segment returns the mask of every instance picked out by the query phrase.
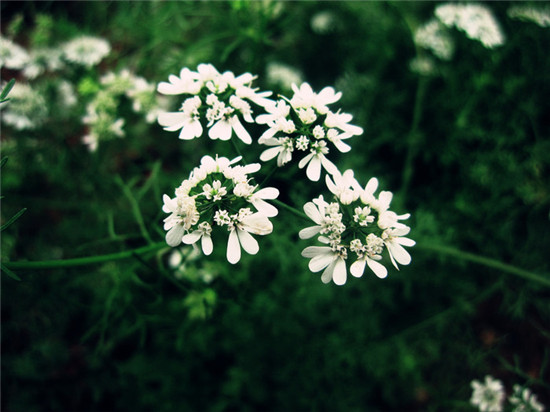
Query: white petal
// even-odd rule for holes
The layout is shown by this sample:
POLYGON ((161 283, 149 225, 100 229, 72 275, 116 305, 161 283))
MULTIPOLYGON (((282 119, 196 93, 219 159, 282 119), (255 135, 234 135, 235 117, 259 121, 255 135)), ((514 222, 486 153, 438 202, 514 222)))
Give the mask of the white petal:
POLYGON ((169 131, 173 131, 178 130, 183 127, 189 117, 185 114, 180 112, 166 112, 158 114, 158 123, 163 126, 165 130, 169 131))
POLYGON ((323 155, 321 155, 320 158, 322 165, 328 173, 332 174, 333 175, 339 173, 339 171, 337 167, 329 160, 323 155))
POLYGON ((304 211, 308 217, 312 219, 315 223, 320 224, 321 222, 322 217, 319 211, 319 210, 315 204, 311 202, 307 202, 303 207, 304 211))
POLYGON ((177 246, 182 242, 182 238, 184 233, 184 228, 181 224, 177 224, 168 231, 166 235, 166 241, 168 245, 173 247, 177 246))
POLYGON ((259 250, 259 245, 255 238, 254 237, 250 235, 250 233, 244 230, 238 229, 238 235, 240 243, 243 249, 248 253, 252 255, 255 255, 259 250))
POLYGON ((254 193, 255 197, 258 197, 262 199, 276 199, 279 195, 280 194, 279 190, 273 187, 267 187, 262 189, 261 189, 254 193))
POLYGON ((378 262, 372 259, 367 258, 367 263, 370 269, 374 272, 376 276, 380 278, 384 278, 386 277, 388 273, 386 267, 381 264, 378 262))
POLYGON ((329 250, 329 252, 322 254, 317 255, 311 259, 308 265, 309 269, 314 273, 319 271, 325 268, 329 265, 335 260, 335 256, 333 252, 329 250))
POLYGON ((183 243, 188 244, 192 244, 196 242, 200 239, 201 235, 201 232, 197 230, 198 231, 194 231, 191 233, 184 235, 182 239, 183 243))
POLYGON ((266 235, 272 232, 273 226, 268 217, 260 213, 254 213, 254 214, 247 216, 243 218, 242 223, 244 227, 247 231, 257 235, 266 235))
POLYGON ((333 273, 333 280, 336 285, 343 285, 346 283, 347 275, 347 270, 345 260, 341 258, 337 258, 333 273))
POLYGON ((273 217, 277 216, 278 212, 278 209, 274 206, 268 203, 261 199, 256 199, 253 203, 257 210, 259 212, 267 217, 273 217))
POLYGON ((413 240, 408 238, 402 237, 396 237, 398 238, 394 238, 394 242, 396 242, 404 246, 406 246, 410 247, 415 245, 417 243, 413 240))
POLYGON ((360 259, 356 261, 350 266, 350 272, 353 276, 357 277, 361 277, 363 275, 365 267, 366 262, 365 259, 360 259))
POLYGON ((301 230, 300 229, 299 235, 300 239, 308 239, 313 237, 318 234, 321 230, 321 226, 311 226, 313 227, 308 227, 301 230))
POLYGON ((321 161, 318 156, 314 156, 310 162, 306 170, 306 174, 308 178, 312 181, 317 181, 320 179, 321 169, 321 161))
POLYGON ((336 264, 336 260, 335 260, 325 269, 321 276, 321 281, 326 284, 330 282, 332 280, 333 274, 334 269, 336 264))
POLYGON ((312 258, 320 254, 322 254, 328 251, 331 251, 331 248, 326 246, 310 246, 306 248, 302 251, 301 255, 306 258, 312 258))
POLYGON ((386 244, 389 252, 394 259, 400 264, 404 265, 408 265, 411 261, 411 257, 407 251, 403 247, 397 243, 393 242, 387 242, 386 244))
POLYGON ((343 153, 346 153, 350 151, 351 150, 351 146, 343 142, 339 139, 336 139, 332 142, 338 150, 343 153))
POLYGON ((260 155, 260 160, 265 162, 270 160, 276 157, 282 149, 282 148, 283 147, 279 146, 277 147, 273 147, 266 150, 260 155))
POLYGON ((252 139, 250 135, 246 129, 244 128, 239 119, 237 116, 233 116, 230 121, 231 125, 237 136, 238 137, 246 144, 250 144, 252 143, 252 139))
POLYGON ((314 154, 312 153, 310 153, 302 159, 300 161, 298 165, 299 168, 301 169, 305 167, 310 161, 313 158, 314 154))
POLYGON ((267 140, 273 138, 273 137, 276 133, 279 130, 275 128, 271 128, 267 130, 259 137, 258 143, 263 144, 267 140))
POLYGON ((234 228, 229 235, 227 247, 227 259, 231 264, 235 264, 240 260, 241 254, 241 249, 238 236, 236 231, 234 228))
POLYGON ((210 235, 203 235, 201 241, 201 246, 204 254, 208 256, 212 253, 213 249, 213 243, 210 235))
POLYGON ((210 129, 208 134, 211 139, 230 140, 232 133, 232 128, 230 123, 223 119, 216 122, 210 129))

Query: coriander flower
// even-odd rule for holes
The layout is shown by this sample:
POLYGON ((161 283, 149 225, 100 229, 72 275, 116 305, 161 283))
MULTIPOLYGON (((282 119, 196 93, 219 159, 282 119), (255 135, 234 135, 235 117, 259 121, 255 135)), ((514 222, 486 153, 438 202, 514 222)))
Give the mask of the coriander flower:
POLYGON ((181 70, 179 76, 170 75, 167 82, 160 82, 157 87, 158 92, 165 95, 181 96, 181 106, 177 112, 161 112, 158 116, 158 123, 168 131, 180 131, 179 138, 186 140, 194 139, 202 135, 204 127, 208 128, 208 136, 212 139, 229 140, 234 134, 246 144, 252 143, 252 138, 243 125, 242 120, 248 123, 253 123, 251 103, 261 107, 270 106, 275 103, 267 98, 272 92, 259 92, 250 85, 255 78, 252 74, 246 73, 236 77, 231 71, 220 73, 212 64, 200 64, 195 72, 185 68, 181 70))
POLYGON ((493 48, 504 44, 504 35, 497 21, 493 15, 490 9, 485 6, 477 4, 456 4, 449 3, 438 5, 435 10, 436 17, 447 27, 454 27, 466 33, 467 37, 471 39, 480 41, 486 48, 493 48))
POLYGON ((28 63, 30 59, 29 55, 26 50, 9 39, 2 36, 0 36, 0 67, 10 69, 19 70, 24 68, 28 63))
POLYGON ((535 394, 533 394, 529 388, 526 388, 516 384, 513 387, 513 394, 508 398, 509 402, 513 405, 513 412, 541 412, 545 410, 544 406, 538 400, 535 394))
POLYGON ((503 385, 501 381, 495 379, 487 374, 484 384, 474 379, 471 384, 473 391, 470 401, 472 405, 477 407, 482 412, 501 412, 503 409, 503 403, 505 399, 505 394, 503 385))
POLYGON ((78 64, 90 68, 97 64, 110 53, 111 49, 109 42, 101 38, 90 36, 81 36, 66 43, 62 48, 62 54, 65 59, 72 63, 78 64))
POLYGON ((269 127, 261 136, 258 143, 271 146, 260 155, 260 159, 265 162, 277 157, 277 166, 280 167, 290 162, 293 155, 299 152, 306 152, 298 164, 298 168, 306 168, 306 175, 312 182, 320 179, 322 168, 331 174, 337 173, 338 169, 326 156, 333 147, 344 153, 352 148, 344 140, 363 133, 363 128, 349 124, 352 119, 350 114, 329 111, 328 105, 340 100, 341 93, 336 91, 331 87, 326 87, 318 93, 314 92, 308 83, 302 83, 300 87, 292 85, 294 93, 291 99, 282 98, 273 105, 266 107, 266 113, 256 117, 256 123, 265 124, 269 127))
POLYGON ((454 44, 451 39, 450 34, 442 23, 436 19, 432 19, 417 29, 414 34, 414 42, 418 46, 432 51, 434 55, 441 59, 447 61, 451 59, 454 52, 454 44))
POLYGON ((29 84, 16 82, 11 91, 9 96, 10 100, 5 103, 5 108, 2 113, 2 123, 12 126, 15 130, 24 130, 35 129, 43 124, 46 120, 48 115, 48 111, 45 97, 38 89, 32 88, 29 84))
POLYGON ((378 278, 385 278, 388 273, 387 268, 380 262, 385 249, 392 264, 399 270, 398 264, 407 265, 411 262, 410 254, 402 246, 414 246, 416 242, 406 237, 411 228, 398 221, 408 218, 409 214, 399 215, 388 209, 392 196, 391 192, 381 192, 377 198, 374 194, 378 185, 377 179, 372 178, 363 189, 355 178, 352 170, 347 170, 342 175, 338 172, 332 176, 325 176, 326 184, 333 196, 332 202, 321 196, 304 205, 304 212, 316 224, 300 230, 299 235, 301 239, 317 238, 325 246, 311 246, 304 249, 302 256, 312 259, 308 266, 314 273, 324 269, 321 280, 326 283, 332 280, 339 285, 346 283, 347 271, 346 262, 350 262, 349 272, 356 277, 362 276, 367 265, 378 278))
POLYGON ((537 7, 530 5, 515 5, 510 7, 507 11, 508 16, 511 18, 534 22, 536 24, 541 27, 550 27, 550 8, 547 3, 545 7, 537 7))
POLYGON ((250 254, 257 254, 260 245, 252 235, 266 235, 272 232, 273 226, 269 218, 278 215, 278 210, 267 201, 275 199, 280 195, 278 189, 267 187, 260 190, 249 175, 259 170, 260 164, 237 165, 241 158, 230 159, 223 157, 204 156, 199 166, 192 170, 188 179, 183 180, 179 187, 175 189, 175 197, 164 196, 163 212, 171 214, 164 221, 164 229, 167 230, 166 242, 174 248, 182 243, 195 244, 200 240, 203 253, 207 255, 212 254, 215 237, 228 233, 227 250, 227 260, 234 265, 241 259, 241 249, 250 254))

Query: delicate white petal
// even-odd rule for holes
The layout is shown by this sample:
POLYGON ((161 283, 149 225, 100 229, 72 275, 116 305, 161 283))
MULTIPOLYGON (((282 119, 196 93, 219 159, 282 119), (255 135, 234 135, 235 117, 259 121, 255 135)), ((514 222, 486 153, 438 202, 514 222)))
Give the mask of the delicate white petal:
POLYGON ((173 247, 177 246, 182 242, 182 238, 184 233, 184 229, 183 225, 179 224, 177 224, 168 231, 166 235, 166 241, 168 245, 173 247))
POLYGON ((336 260, 334 260, 324 271, 321 276, 321 281, 326 284, 330 282, 332 280, 333 274, 334 269, 336 264, 336 260))
POLYGON ((410 247, 415 245, 417 243, 413 240, 408 238, 402 237, 397 237, 393 239, 393 240, 399 244, 410 247))
POLYGON ((268 203, 261 199, 256 199, 253 203, 257 210, 259 212, 267 217, 274 217, 278 215, 278 209, 274 206, 268 203))
POLYGON ((314 273, 319 271, 325 268, 329 265, 335 260, 335 256, 333 252, 329 250, 329 252, 322 254, 317 255, 311 259, 308 265, 309 269, 314 273))
POLYGON ((232 129, 231 125, 227 120, 221 119, 214 124, 210 129, 208 134, 211 139, 230 140, 232 133, 232 129))
POLYGON ((259 245, 255 238, 249 234, 251 233, 244 230, 238 229, 237 231, 240 243, 243 249, 249 254, 254 255, 259 251, 259 245))
POLYGON ((300 161, 298 165, 298 166, 300 169, 304 168, 306 164, 308 164, 313 157, 315 155, 312 153, 310 153, 302 159, 300 161))
POLYGON ((359 259, 353 263, 350 267, 350 272, 353 276, 357 277, 361 277, 363 275, 365 267, 366 262, 365 259, 359 259))
POLYGON ((299 233, 299 237, 302 239, 308 239, 313 237, 318 234, 321 230, 321 226, 311 226, 313 227, 309 227, 302 229, 299 233))
POLYGON ((337 167, 329 160, 323 155, 321 157, 320 155, 320 160, 322 164, 322 165, 328 173, 333 174, 333 175, 339 172, 337 167))
POLYGON ((259 137, 258 143, 263 144, 264 144, 266 140, 273 138, 273 137, 277 132, 278 130, 275 128, 271 128, 267 130, 259 137))
POLYGON ((310 162, 306 170, 306 174, 308 178, 312 181, 317 181, 320 179, 321 169, 321 161, 318 156, 314 156, 310 162))
POLYGON ((208 256, 212 253, 213 249, 213 243, 210 235, 203 235, 201 241, 201 246, 204 254, 208 256))
POLYGON ((157 119, 160 125, 164 127, 165 130, 170 131, 174 131, 178 130, 183 127, 189 117, 185 114, 180 112, 165 112, 159 114, 157 119))
POLYGON ((308 217, 312 219, 315 223, 320 224, 321 222, 322 216, 319 211, 318 207, 313 203, 312 202, 308 202, 303 206, 304 211, 308 217))
POLYGON ((339 139, 336 139, 331 142, 335 145, 335 146, 340 152, 345 153, 349 152, 351 150, 351 146, 345 143, 339 139))
POLYGON ((241 249, 238 236, 235 228, 230 232, 228 240, 227 249, 227 259, 231 264, 235 264, 240 260, 241 254, 241 249))
POLYGON ((341 258, 337 258, 333 273, 333 280, 336 285, 343 285, 346 283, 347 277, 347 272, 345 260, 341 258))
POLYGON ((301 255, 306 258, 312 258, 320 254, 324 253, 328 251, 331 251, 331 248, 326 246, 310 246, 306 248, 302 251, 301 255))
POLYGON ((268 217, 260 213, 254 213, 254 214, 247 216, 243 218, 242 223, 245 229, 249 232, 258 235, 266 235, 272 232, 273 226, 268 217))
POLYGON ((280 194, 279 190, 273 187, 267 187, 261 189, 254 193, 254 196, 263 199, 276 199, 279 195, 280 194))
POLYGON ((265 162, 270 160, 276 157, 282 149, 281 145, 276 147, 273 147, 266 150, 260 155, 260 160, 265 162))
POLYGON ((384 278, 386 277, 388 273, 386 267, 378 262, 372 259, 367 258, 367 263, 370 269, 374 272, 376 276, 380 278, 384 278))
POLYGON ((387 242, 386 244, 389 252, 392 257, 400 264, 404 265, 408 265, 411 261, 411 257, 407 251, 400 244, 393 242, 387 242))
POLYGON ((185 235, 184 235, 182 239, 183 243, 188 244, 192 244, 198 241, 201 237, 201 232, 197 230, 185 235))
POLYGON ((250 144, 252 143, 252 139, 250 135, 246 129, 244 128, 239 119, 237 116, 233 116, 230 121, 231 125, 237 136, 238 137, 246 144, 250 144))

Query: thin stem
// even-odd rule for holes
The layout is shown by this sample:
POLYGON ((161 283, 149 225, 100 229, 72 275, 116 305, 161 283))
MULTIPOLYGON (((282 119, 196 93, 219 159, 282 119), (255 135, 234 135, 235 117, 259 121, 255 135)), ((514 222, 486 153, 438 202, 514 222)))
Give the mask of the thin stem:
POLYGON ((267 175, 262 181, 259 185, 260 188, 264 186, 270 178, 274 175, 278 168, 276 162, 274 166, 267 175))
POLYGON ((525 279, 537 282, 546 286, 550 286, 550 277, 546 277, 493 259, 477 255, 472 253, 449 247, 433 244, 417 244, 416 248, 432 251, 440 254, 452 256, 460 259, 489 267, 509 273, 525 279))
POLYGON ((129 188, 118 175, 115 180, 119 185, 122 189, 130 204, 132 208, 133 213, 142 234, 149 244, 151 244, 152 240, 148 232, 138 203, 130 188, 129 188))
POLYGON ((33 269, 50 269, 89 265, 99 263, 130 258, 134 258, 135 256, 157 251, 167 247, 165 241, 138 248, 121 252, 109 254, 78 258, 70 259, 42 261, 3 262, 3 265, 12 270, 33 269))
POLYGON ((277 199, 273 199, 275 200, 271 200, 271 202, 281 207, 286 209, 292 213, 306 220, 310 221, 311 219, 304 213, 293 207, 288 205, 277 199))
POLYGON ((235 138, 232 138, 230 139, 238 155, 239 156, 241 157, 244 164, 248 164, 246 161, 246 160, 238 146, 236 142, 235 138))

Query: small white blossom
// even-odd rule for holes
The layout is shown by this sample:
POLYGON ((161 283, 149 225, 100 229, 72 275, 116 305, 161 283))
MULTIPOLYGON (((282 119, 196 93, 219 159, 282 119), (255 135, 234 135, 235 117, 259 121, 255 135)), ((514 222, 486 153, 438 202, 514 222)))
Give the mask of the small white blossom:
POLYGON ((28 63, 30 61, 30 57, 26 50, 9 39, 2 36, 0 36, 0 67, 4 67, 9 69, 18 70, 23 69, 28 63))
POLYGON ((454 51, 454 44, 447 29, 441 22, 436 19, 432 19, 422 26, 417 29, 414 34, 414 41, 418 46, 432 51, 434 55, 443 60, 447 61, 452 58, 454 51))
POLYGON ((534 22, 536 24, 541 27, 550 27, 550 8, 547 4, 545 7, 537 7, 530 5, 515 5, 510 7, 507 11, 508 16, 511 18, 534 22))
POLYGON ((299 84, 303 82, 303 76, 300 71, 290 66, 277 62, 269 62, 266 67, 266 77, 268 82, 272 84, 277 85, 286 89, 290 89, 292 83, 299 84))
POLYGON ((509 402, 513 405, 513 412, 542 412, 545 410, 544 405, 539 402, 536 395, 532 393, 530 389, 516 384, 513 387, 513 394, 508 398, 509 402))
POLYGON ((482 412, 499 412, 503 411, 503 403, 505 399, 505 394, 502 382, 488 375, 485 378, 484 384, 474 379, 471 384, 473 391, 470 401, 472 405, 477 407, 482 412))
POLYGON ((110 53, 111 49, 109 42, 101 38, 90 36, 81 36, 66 43, 62 48, 62 54, 65 59, 76 64, 82 65, 88 68, 98 64, 100 61, 110 53))

